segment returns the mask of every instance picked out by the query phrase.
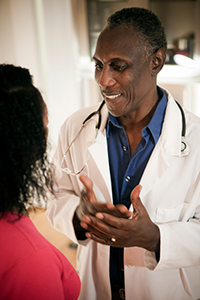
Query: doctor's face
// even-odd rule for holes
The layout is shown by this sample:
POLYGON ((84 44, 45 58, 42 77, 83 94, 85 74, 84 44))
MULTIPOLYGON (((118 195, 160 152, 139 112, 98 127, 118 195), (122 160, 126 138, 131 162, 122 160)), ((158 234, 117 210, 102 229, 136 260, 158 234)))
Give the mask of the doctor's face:
POLYGON ((97 42, 95 53, 93 58, 95 62, 95 79, 99 86, 109 112, 116 117, 127 116, 145 107, 148 101, 149 96, 154 89, 155 91, 155 78, 152 80, 151 71, 151 58, 146 56, 146 53, 140 44, 137 36, 133 28, 122 28, 118 27, 111 29, 105 29, 100 35, 97 42))

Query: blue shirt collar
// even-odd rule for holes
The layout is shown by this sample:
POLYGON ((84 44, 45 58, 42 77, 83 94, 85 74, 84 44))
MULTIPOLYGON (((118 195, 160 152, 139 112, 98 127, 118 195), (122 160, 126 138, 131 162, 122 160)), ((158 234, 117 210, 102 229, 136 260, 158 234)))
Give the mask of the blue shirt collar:
MULTIPOLYGON (((164 119, 165 111, 167 103, 167 99, 166 95, 163 90, 159 87, 157 87, 158 91, 159 96, 160 94, 161 99, 158 104, 154 113, 154 114, 149 123, 146 127, 144 127, 142 131, 142 135, 143 137, 150 131, 155 143, 156 144, 158 140, 161 133, 163 121, 164 119)), ((117 118, 113 116, 109 113, 107 125, 107 136, 109 139, 109 134, 111 123, 116 127, 118 128, 122 128, 119 124, 117 118)))

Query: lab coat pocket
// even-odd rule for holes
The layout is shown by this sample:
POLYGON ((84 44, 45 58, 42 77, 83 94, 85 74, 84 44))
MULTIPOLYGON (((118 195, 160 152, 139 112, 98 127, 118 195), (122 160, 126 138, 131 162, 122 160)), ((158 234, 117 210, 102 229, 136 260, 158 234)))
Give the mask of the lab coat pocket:
POLYGON ((156 223, 163 223, 175 221, 178 221, 180 217, 183 206, 183 202, 182 204, 176 207, 172 208, 164 208, 158 207, 156 211, 156 223))

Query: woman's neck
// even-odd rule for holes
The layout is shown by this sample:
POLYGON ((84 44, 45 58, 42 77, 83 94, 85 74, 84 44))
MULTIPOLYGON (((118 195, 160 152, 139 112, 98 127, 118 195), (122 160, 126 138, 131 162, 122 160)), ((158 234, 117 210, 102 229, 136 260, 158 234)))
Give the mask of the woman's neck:
POLYGON ((12 211, 13 212, 24 216, 29 217, 29 214, 27 210, 25 209, 24 208, 21 212, 19 208, 15 207, 14 207, 12 211))

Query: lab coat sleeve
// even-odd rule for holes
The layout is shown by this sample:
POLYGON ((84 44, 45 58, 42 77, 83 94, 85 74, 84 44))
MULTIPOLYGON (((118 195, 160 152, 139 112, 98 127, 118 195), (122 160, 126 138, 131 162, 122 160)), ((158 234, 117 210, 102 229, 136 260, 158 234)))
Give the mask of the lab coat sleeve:
POLYGON ((145 253, 145 263, 147 268, 157 271, 170 269, 185 268, 200 265, 200 173, 194 185, 190 188, 190 192, 188 193, 188 197, 190 197, 190 201, 184 205, 183 209, 182 218, 181 220, 161 224, 157 224, 159 228, 160 232, 160 259, 158 264, 155 257, 155 253, 147 251, 145 253))

